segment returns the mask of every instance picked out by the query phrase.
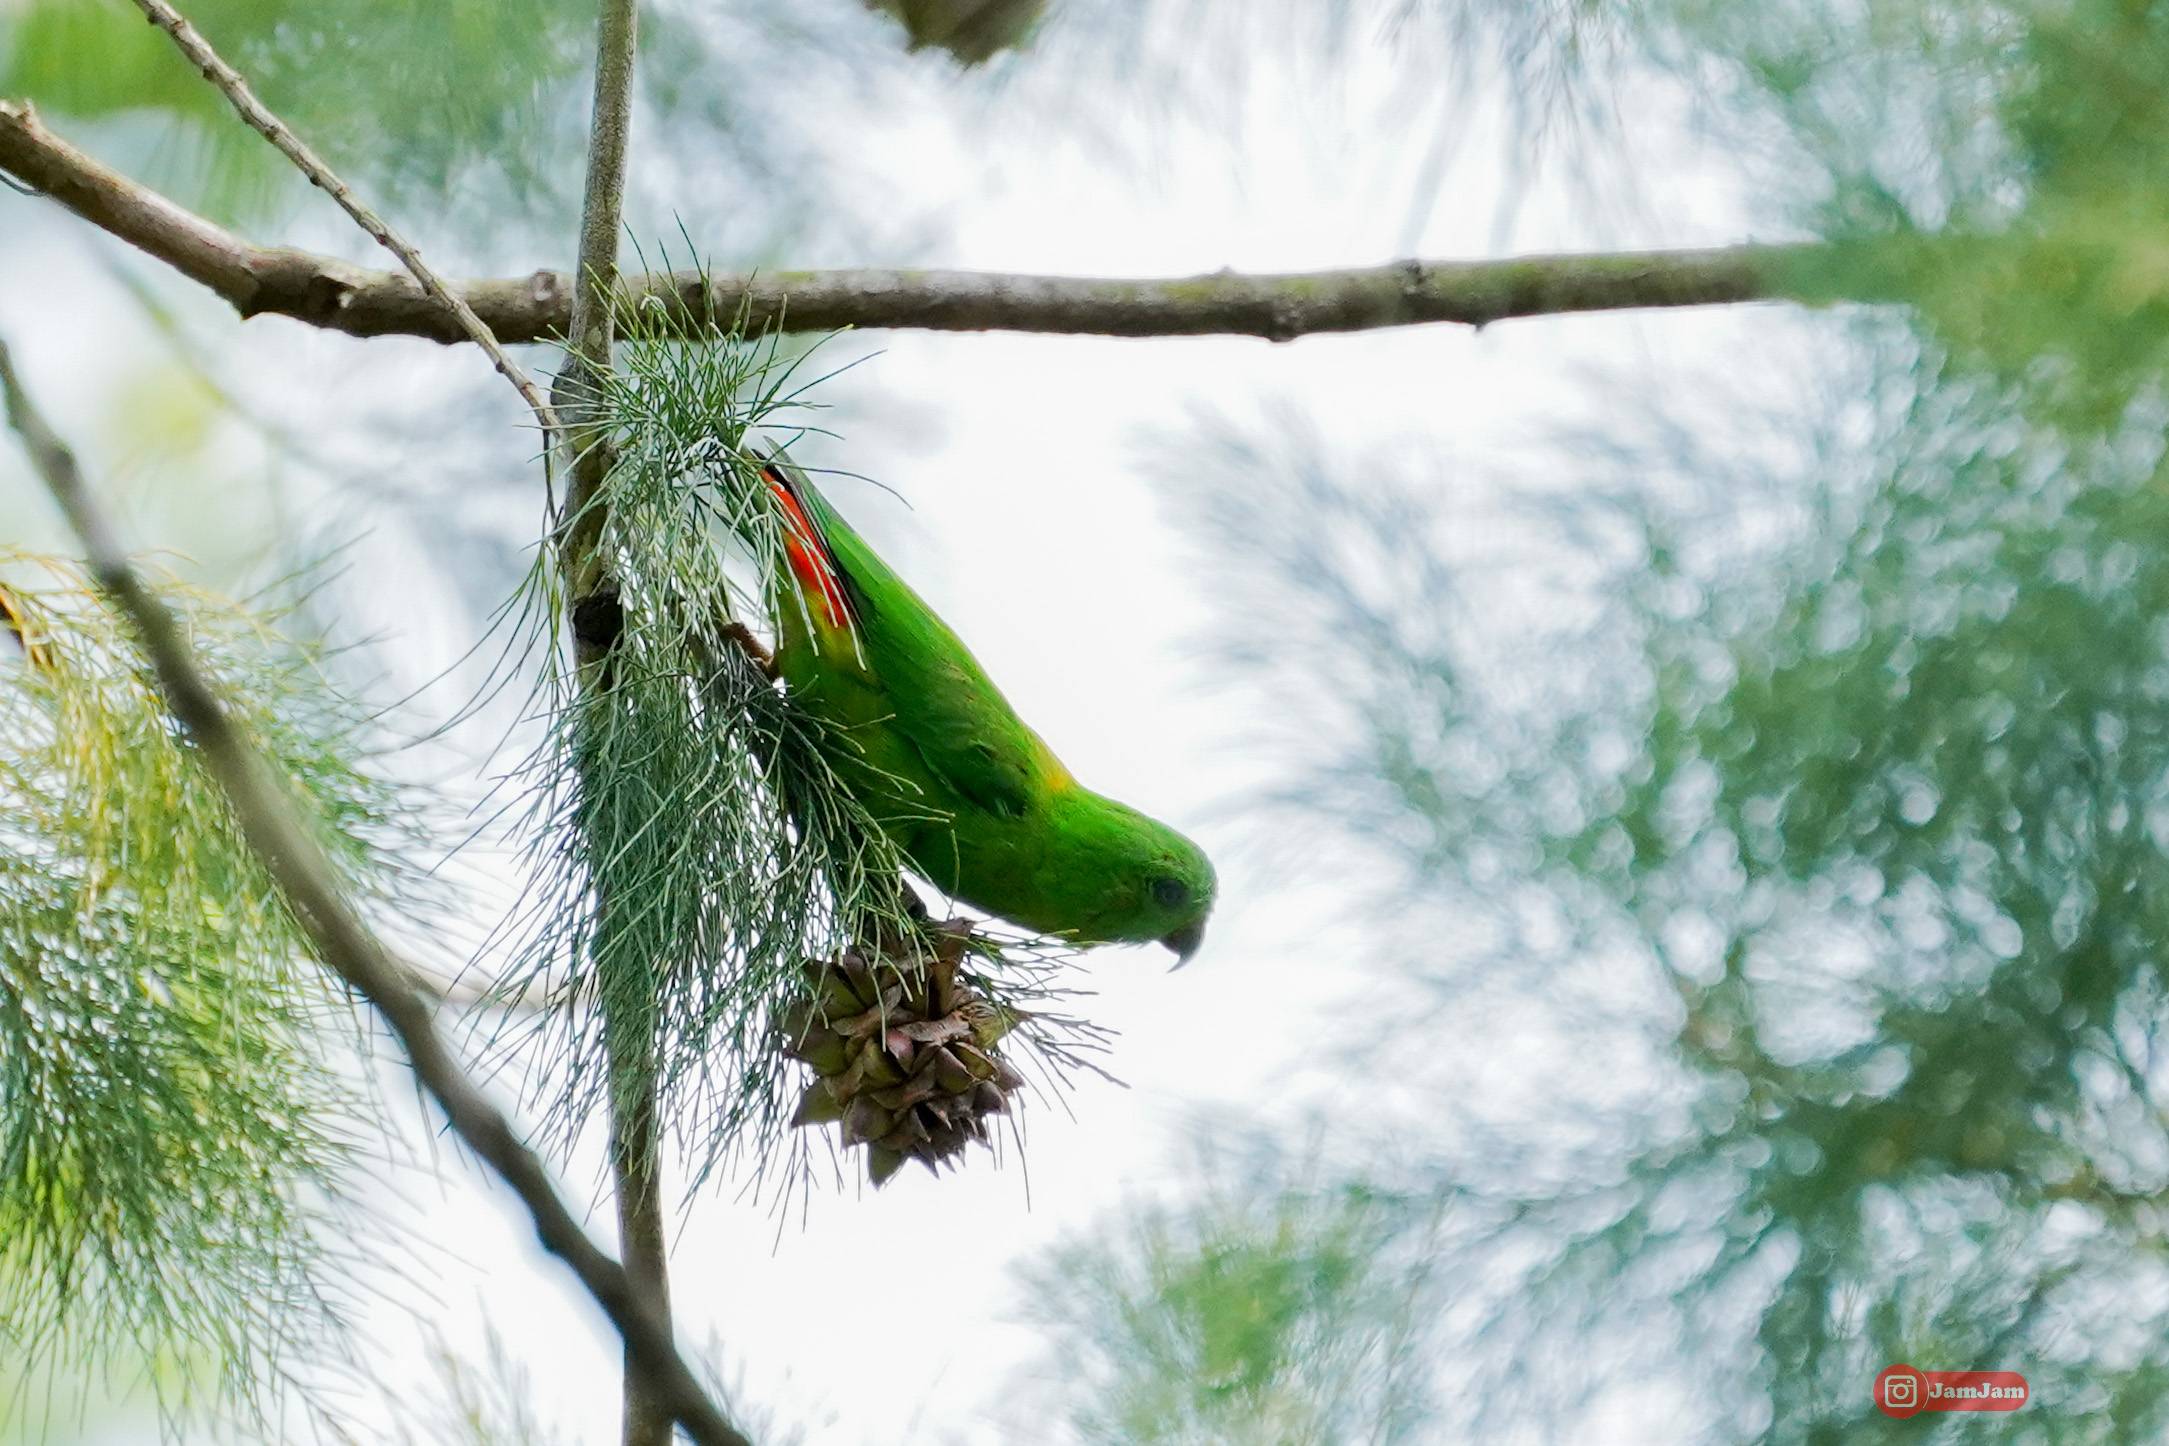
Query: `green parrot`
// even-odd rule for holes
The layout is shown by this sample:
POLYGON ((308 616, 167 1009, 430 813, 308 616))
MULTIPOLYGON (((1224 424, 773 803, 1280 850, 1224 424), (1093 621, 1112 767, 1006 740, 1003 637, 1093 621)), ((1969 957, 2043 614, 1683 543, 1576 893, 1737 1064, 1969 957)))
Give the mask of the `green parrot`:
POLYGON ((778 567, 776 668, 800 706, 834 729, 833 762, 918 872, 958 900, 1041 933, 1081 944, 1160 941, 1186 963, 1199 946, 1215 893, 1215 872, 1198 845, 1167 825, 1082 786, 1005 699, 961 640, 828 504, 804 473, 778 450, 762 464, 785 524, 778 567))

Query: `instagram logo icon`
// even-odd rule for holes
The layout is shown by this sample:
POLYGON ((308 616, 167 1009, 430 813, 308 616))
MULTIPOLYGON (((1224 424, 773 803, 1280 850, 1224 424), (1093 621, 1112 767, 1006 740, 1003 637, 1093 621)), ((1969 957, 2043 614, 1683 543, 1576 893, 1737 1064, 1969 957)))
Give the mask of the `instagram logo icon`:
POLYGON ((1875 1378, 1873 1396, 1876 1407, 1889 1417, 1904 1419, 1922 1412, 2008 1412, 2020 1409, 2030 1400, 2030 1389, 2022 1374, 2011 1371, 1940 1370, 1923 1372, 1903 1363, 1888 1366, 1875 1378))
POLYGON ((1908 1418, 1918 1413, 1923 1408, 1923 1378, 1921 1373, 1906 1364, 1894 1364, 1884 1369, 1876 1378, 1874 1390, 1875 1403, 1886 1415, 1901 1419, 1908 1418))

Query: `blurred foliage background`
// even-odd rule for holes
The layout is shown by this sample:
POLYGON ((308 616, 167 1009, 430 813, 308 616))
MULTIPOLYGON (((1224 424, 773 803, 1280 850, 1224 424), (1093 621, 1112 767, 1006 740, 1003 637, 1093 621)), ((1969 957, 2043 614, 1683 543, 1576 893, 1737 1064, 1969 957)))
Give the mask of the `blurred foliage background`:
MULTIPOLYGON (((1878 1416, 1868 1384, 1885 1363, 2023 1370, 2037 1397, 1998 1439, 2127 1442, 2169 1437, 2169 1063, 2160 1058, 2169 838, 2169 248, 2169 6, 2142 0, 1358 0, 1324 6, 1169 0, 1030 7, 1011 50, 957 64, 926 6, 748 3, 651 9, 634 233, 688 232, 721 266, 938 257, 949 220, 858 153, 851 126, 1029 110, 1145 178, 1161 133, 1246 135, 1243 97, 1266 76, 1413 97, 1366 133, 1402 156, 1399 230, 1420 237, 1468 145, 1496 145, 1503 183, 1481 202, 1503 239, 1538 180, 1633 231, 1644 133, 1722 152, 1755 234, 1836 241, 1817 287, 1903 300, 1788 319, 1714 365, 1662 357, 1576 376, 1511 456, 1473 456, 1439 431, 1380 437, 1363 416, 1229 385, 1136 442, 1210 599, 1199 655, 1245 776, 1226 825, 1264 874, 1326 899, 1294 943, 1359 981, 1270 1101, 1200 1122, 1179 1178, 1007 1282, 1047 1361, 1013 1380, 1021 1420, 1081 1442, 1953 1439, 1982 1420, 1878 1416)), ((565 261, 591 20, 583 6, 216 2, 190 12, 296 124, 468 271, 565 261)), ((170 343, 164 364, 112 370, 110 448, 193 474, 240 446, 292 485, 258 541, 276 556, 480 483, 414 540, 431 595, 483 618, 520 575, 532 482, 491 438, 514 413, 480 375, 376 404, 361 361, 338 429, 270 419, 231 384, 215 313, 121 256, 113 294, 170 343), (405 465, 413 435, 431 435, 426 485, 405 465)), ((0 94, 26 94, 118 166, 262 237, 354 249, 132 10, 98 0, 0 4, 0 94)), ((0 195, 0 261, 29 202, 0 195)))

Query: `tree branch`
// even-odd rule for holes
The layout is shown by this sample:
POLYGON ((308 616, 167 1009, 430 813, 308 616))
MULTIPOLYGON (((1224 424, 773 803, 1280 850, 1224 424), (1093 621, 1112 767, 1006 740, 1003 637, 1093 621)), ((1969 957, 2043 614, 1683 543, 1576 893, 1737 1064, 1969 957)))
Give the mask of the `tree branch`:
MULTIPOLYGON (((633 60, 638 35, 634 0, 603 0, 598 26, 597 63, 579 245, 573 282, 569 337, 570 358, 553 389, 571 411, 589 412, 597 377, 611 366, 615 314, 612 302, 618 283, 617 261, 629 138, 633 60)), ((593 504, 611 462, 600 436, 586 428, 574 441, 571 485, 558 557, 574 614, 606 588, 595 552, 603 530, 603 509, 593 504)), ((596 662, 597 650, 589 649, 583 668, 596 662)), ((584 645, 575 630, 575 646, 584 645)))
MULTIPOLYGON (((1215 273, 1184 278, 1134 279, 1019 275, 937 270, 780 271, 751 274, 670 273, 626 278, 619 292, 628 301, 654 296, 677 302, 664 316, 729 325, 743 307, 750 327, 822 332, 846 327, 1132 336, 1248 335, 1274 340, 1438 322, 1478 325, 1520 317, 1761 301, 1888 300, 1889 289, 1864 284, 1843 298, 1817 283, 1841 257, 1835 245, 1804 243, 1589 255, 1539 255, 1492 261, 1403 261, 1381 266, 1286 274, 1215 273)), ((292 249, 256 246, 120 176, 51 134, 23 103, 0 101, 0 166, 81 217, 209 287, 247 317, 273 313, 357 336, 410 335, 447 343, 466 339, 454 318, 406 277, 292 249)), ((519 277, 446 283, 502 342, 530 342, 569 335, 574 289, 563 272, 543 270, 519 277)))
POLYGON ((565 1262, 620 1333, 644 1380, 702 1446, 751 1446, 711 1400, 673 1343, 665 1311, 639 1291, 625 1269, 590 1241, 557 1191, 543 1162, 471 1078, 434 1024, 432 1006, 413 986, 411 974, 353 912, 318 838, 300 820, 272 768, 232 721, 172 615, 136 571, 69 449, 32 405, 0 344, 0 397, 33 465, 84 545, 92 576, 108 599, 133 623, 173 715, 186 729, 206 767, 227 795, 238 826, 307 934, 319 959, 376 1009, 408 1056, 416 1075, 456 1133, 511 1190, 526 1208, 544 1248, 565 1262))
MULTIPOLYGON (((607 515, 601 491, 615 458, 594 416, 599 381, 612 367, 618 253, 626 175, 637 31, 637 0, 601 0, 597 33, 595 82, 569 335, 569 354, 552 390, 566 416, 572 420, 570 483, 557 545, 574 645, 578 688, 599 707, 607 709, 614 624, 603 633, 584 625, 595 617, 617 618, 616 585, 600 549, 607 515)), ((623 907, 609 889, 597 887, 593 965, 606 973, 598 994, 607 1065, 608 1141, 621 1248, 628 1274, 646 1297, 669 1301, 668 1246, 663 1208, 655 960, 628 956, 619 919, 623 907)), ((670 1446, 673 1415, 628 1350, 624 1368, 621 1431, 622 1446, 670 1446)), ((582 777, 586 790, 619 786, 615 780, 582 777)), ((594 709, 582 708, 583 727, 595 722, 594 709)))
POLYGON ((455 321, 464 337, 480 346, 497 371, 511 383, 530 407, 542 429, 544 449, 558 428, 551 404, 523 368, 504 351, 498 339, 467 302, 426 263, 417 249, 396 233, 343 182, 299 137, 255 97, 242 76, 223 61, 202 35, 165 0, 135 0, 151 23, 166 32, 191 63, 225 95, 241 118, 295 164, 313 184, 326 192, 365 232, 397 257, 426 295, 455 321))

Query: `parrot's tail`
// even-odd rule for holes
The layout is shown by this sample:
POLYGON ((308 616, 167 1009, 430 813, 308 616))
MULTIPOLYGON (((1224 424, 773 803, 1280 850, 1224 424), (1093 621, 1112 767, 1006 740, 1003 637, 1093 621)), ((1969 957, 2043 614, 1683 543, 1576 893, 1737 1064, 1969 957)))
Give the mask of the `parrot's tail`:
POLYGON ((810 505, 800 489, 811 485, 794 477, 780 449, 762 464, 762 472, 782 514, 784 558, 809 606, 818 609, 819 620, 832 630, 850 630, 856 616, 844 586, 844 578, 818 520, 818 499, 810 505))

